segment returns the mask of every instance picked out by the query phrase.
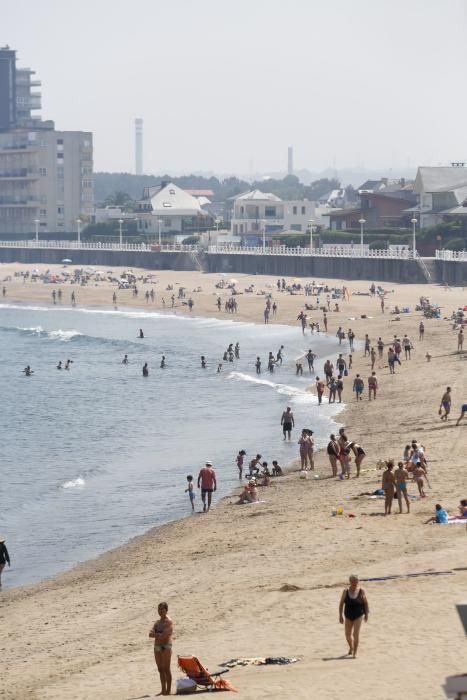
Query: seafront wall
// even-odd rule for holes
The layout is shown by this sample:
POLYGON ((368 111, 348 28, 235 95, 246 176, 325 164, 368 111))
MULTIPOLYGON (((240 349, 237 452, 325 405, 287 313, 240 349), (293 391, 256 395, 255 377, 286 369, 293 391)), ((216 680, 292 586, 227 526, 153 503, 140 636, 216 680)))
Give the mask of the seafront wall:
MULTIPOLYGON (((406 283, 423 283, 427 281, 422 268, 416 261, 386 258, 348 258, 342 257, 270 255, 221 253, 192 255, 188 252, 161 252, 134 250, 85 249, 69 248, 31 248, 0 247, 0 262, 18 262, 28 264, 60 264, 63 259, 69 258, 76 267, 91 265, 111 269, 118 266, 129 267, 142 267, 155 270, 167 270, 196 271, 202 265, 205 272, 234 274, 241 273, 303 278, 360 280, 406 283)), ((467 284, 467 261, 457 261, 432 259, 426 261, 433 283, 442 282, 457 286, 467 284)))
POLYGON ((159 270, 174 270, 193 271, 198 269, 195 261, 189 253, 181 252, 169 252, 159 253, 151 251, 125 251, 100 249, 34 248, 6 248, 0 248, 0 262, 16 262, 28 264, 60 264, 63 259, 71 259, 74 267, 89 266, 89 265, 111 269, 118 266, 131 268, 136 267, 159 270))
POLYGON ((357 280, 381 281, 407 283, 426 283, 422 270, 415 260, 406 260, 377 258, 313 257, 308 256, 304 257, 299 256, 231 254, 207 255, 207 262, 210 272, 229 273, 266 274, 276 276, 305 278, 303 277, 357 280))

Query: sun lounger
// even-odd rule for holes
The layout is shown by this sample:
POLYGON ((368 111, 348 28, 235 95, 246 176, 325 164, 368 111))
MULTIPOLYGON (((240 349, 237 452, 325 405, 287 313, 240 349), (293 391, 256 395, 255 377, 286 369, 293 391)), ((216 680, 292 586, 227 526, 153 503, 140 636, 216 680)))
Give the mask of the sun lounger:
POLYGON ((238 692, 230 683, 228 680, 220 678, 221 675, 227 673, 228 669, 211 674, 201 663, 197 657, 191 656, 178 656, 178 664, 180 669, 191 679, 196 682, 199 687, 210 690, 222 690, 238 692))

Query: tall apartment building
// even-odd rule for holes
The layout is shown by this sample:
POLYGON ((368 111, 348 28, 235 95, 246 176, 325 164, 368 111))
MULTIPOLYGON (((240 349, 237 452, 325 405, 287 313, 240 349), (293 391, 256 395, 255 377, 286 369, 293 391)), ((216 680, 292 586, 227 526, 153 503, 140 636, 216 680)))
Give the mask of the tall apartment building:
POLYGON ((27 68, 17 69, 16 64, 16 52, 8 48, 0 49, 0 235, 18 235, 34 233, 38 220, 40 232, 61 233, 76 231, 78 218, 90 219, 94 211, 93 180, 93 151, 92 136, 91 132, 67 131, 56 131, 53 121, 44 121, 34 113, 41 108, 40 82, 33 79, 34 71, 27 68))

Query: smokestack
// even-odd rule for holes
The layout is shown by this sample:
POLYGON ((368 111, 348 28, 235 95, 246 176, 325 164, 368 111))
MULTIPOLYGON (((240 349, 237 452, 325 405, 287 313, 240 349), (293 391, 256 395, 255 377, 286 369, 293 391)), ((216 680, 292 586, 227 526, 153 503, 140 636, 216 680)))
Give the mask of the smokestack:
POLYGON ((136 118, 135 121, 135 175, 143 175, 143 118, 136 118))
POLYGON ((289 176, 293 174, 293 147, 289 145, 288 150, 288 166, 287 170, 289 176))

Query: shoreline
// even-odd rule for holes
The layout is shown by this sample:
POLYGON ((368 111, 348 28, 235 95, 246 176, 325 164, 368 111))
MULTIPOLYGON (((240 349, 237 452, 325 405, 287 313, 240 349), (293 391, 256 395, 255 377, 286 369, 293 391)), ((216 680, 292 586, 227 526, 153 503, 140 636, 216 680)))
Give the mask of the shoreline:
MULTIPOLYGON (((193 653, 212 669, 232 657, 279 655, 303 657, 301 662, 290 667, 234 668, 228 677, 245 699, 307 697, 310 686, 318 697, 328 700, 353 691, 376 700, 387 700, 395 684, 374 677, 374 666, 389 663, 399 668, 398 681, 412 699, 443 698, 441 686, 446 676, 460 671, 456 646, 464 640, 453 605, 464 597, 467 574, 462 568, 465 545, 465 527, 423 526, 438 499, 452 513, 463 494, 465 426, 453 426, 467 389, 465 366, 454 350, 455 334, 444 320, 427 320, 423 348, 415 336, 421 314, 412 312, 393 324, 394 316, 382 315, 369 297, 353 296, 340 314, 330 315, 330 335, 340 323, 346 329, 350 322, 360 340, 366 332, 389 341, 394 333, 410 335, 416 348, 413 358, 390 376, 383 363, 376 365, 380 386, 377 402, 354 401, 347 379, 343 399, 346 405, 339 418, 367 453, 360 479, 340 482, 328 478, 301 480, 295 471, 266 488, 263 504, 247 507, 229 505, 234 496, 225 496, 209 516, 191 516, 157 527, 119 547, 41 583, 5 590, 1 597, 1 645, 3 649, 8 700, 126 700, 158 691, 147 635, 156 602, 166 599, 176 626, 175 653, 193 653), (413 501, 410 515, 380 517, 383 503, 358 494, 377 488, 381 474, 374 469, 378 459, 399 458, 406 443, 415 436, 421 439, 427 450, 432 488, 426 501, 413 501), (353 571, 367 578, 428 571, 453 571, 446 585, 442 576, 365 583, 370 605, 370 623, 362 628, 361 651, 358 662, 342 663, 345 643, 336 615, 341 585, 353 571), (426 649, 426 638, 437 650, 420 681, 407 661, 426 649), (436 408, 447 383, 453 387, 453 408, 449 424, 440 423, 436 408), (331 517, 335 505, 344 505, 344 516, 331 517), (428 348, 434 357, 426 364, 423 354, 428 348), (26 646, 32 637, 42 640, 40 645, 26 646), (24 665, 24 648, 28 649, 29 664, 24 665), (23 620, 28 619, 28 633, 23 632, 23 620)), ((420 293, 436 295, 450 310, 463 302, 462 290, 441 290, 423 285, 389 285, 394 291, 388 302, 412 306, 420 293)), ((305 297, 279 297, 278 323, 294 324, 305 297)), ((240 299, 240 313, 249 320, 260 319, 264 298, 240 299)), ((207 284, 205 275, 168 272, 157 276, 165 281, 187 278, 187 285, 207 284)), ((213 296, 211 292, 196 298, 195 311, 213 315, 213 296)), ((352 376, 359 371, 366 380, 369 365, 361 352, 355 353, 352 376)), ((315 458, 315 469, 322 475, 331 471, 322 450, 315 458)), ((367 289, 367 283, 355 281, 352 290, 367 289)))

